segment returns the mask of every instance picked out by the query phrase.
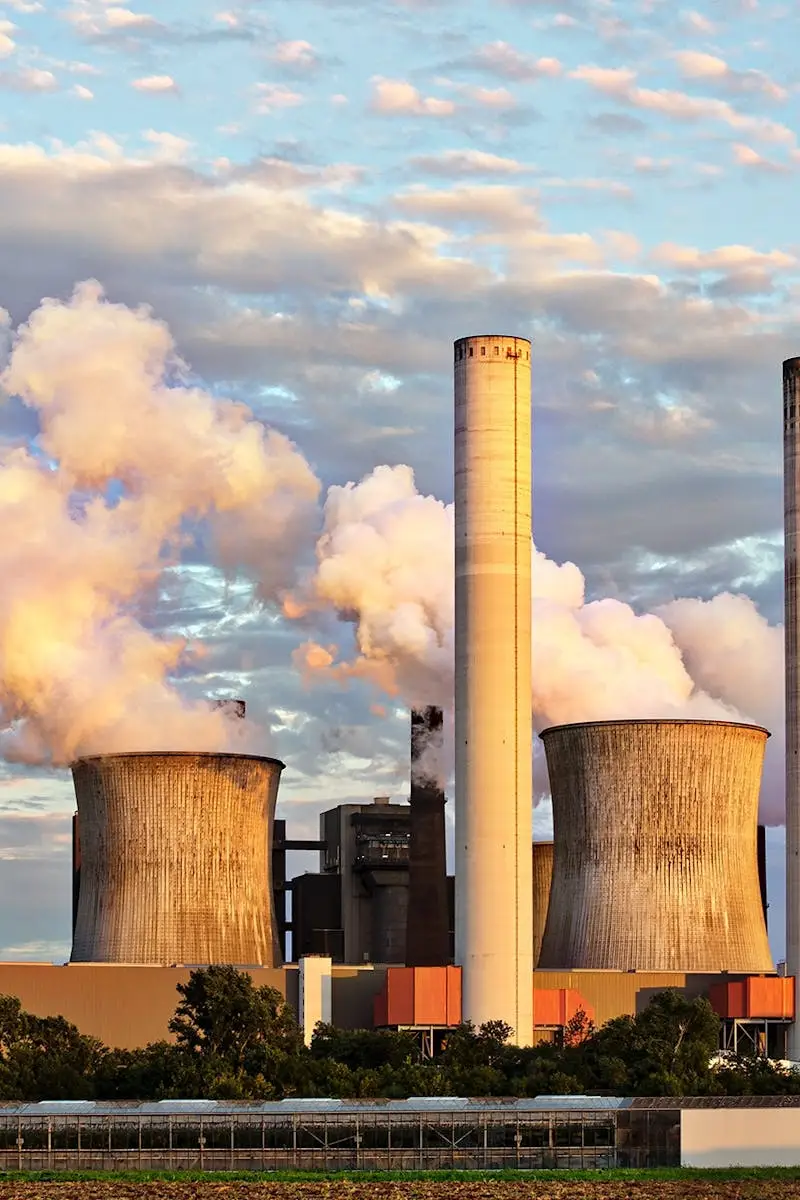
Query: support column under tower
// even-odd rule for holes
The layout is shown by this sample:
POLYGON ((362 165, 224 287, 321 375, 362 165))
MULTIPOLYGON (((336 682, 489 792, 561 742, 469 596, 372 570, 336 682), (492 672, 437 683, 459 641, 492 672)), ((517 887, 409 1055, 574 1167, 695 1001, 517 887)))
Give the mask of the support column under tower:
POLYGON ((464 338, 455 343, 455 584, 456 963, 462 966, 462 1009, 464 1018, 478 1024, 497 1018, 512 1026, 516 1044, 530 1044, 533 1024, 532 901, 531 542, 532 531, 530 342, 526 339, 493 335, 464 338))
MULTIPOLYGON (((800 973, 800 675, 798 657, 800 650, 800 613, 798 609, 798 535, 800 531, 800 513, 798 509, 800 488, 800 358, 792 358, 783 363, 784 428, 785 601, 786 775, 786 951, 787 973, 797 980, 800 973)), ((790 1028, 787 1052, 790 1059, 800 1061, 800 1023, 795 1022, 790 1028)), ((795 994, 795 1012, 799 999, 795 994)))

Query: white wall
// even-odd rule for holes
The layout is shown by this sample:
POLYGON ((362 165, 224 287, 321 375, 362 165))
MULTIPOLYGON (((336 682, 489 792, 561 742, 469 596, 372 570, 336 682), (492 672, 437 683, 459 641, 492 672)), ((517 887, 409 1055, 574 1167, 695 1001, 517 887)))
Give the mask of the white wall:
POLYGON ((299 960, 299 1022, 303 1031, 305 1045, 310 1045, 316 1024, 321 1021, 327 1023, 332 1022, 332 958, 321 956, 306 956, 299 960))
POLYGON ((726 1108, 722 1109, 684 1109, 681 1115, 681 1165, 686 1167, 723 1168, 738 1166, 784 1166, 791 1167, 800 1166, 800 1108, 726 1108))

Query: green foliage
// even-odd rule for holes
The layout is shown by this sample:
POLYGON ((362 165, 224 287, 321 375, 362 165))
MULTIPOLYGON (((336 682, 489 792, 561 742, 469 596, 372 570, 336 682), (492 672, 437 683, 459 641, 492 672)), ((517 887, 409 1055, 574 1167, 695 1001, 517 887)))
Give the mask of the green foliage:
POLYGON ((187 983, 177 986, 180 1000, 170 1026, 175 1042, 160 1041, 138 1050, 109 1050, 59 1017, 41 1018, 23 1011, 17 998, 0 996, 0 1100, 92 1098, 122 1101, 195 1097, 237 1100, 278 1099, 287 1096, 361 1098, 430 1095, 510 1096, 602 1093, 619 1095, 800 1094, 800 1077, 766 1060, 727 1057, 715 1066, 720 1022, 705 999, 690 1000, 675 991, 660 992, 635 1016, 620 1016, 597 1029, 581 1012, 565 1027, 563 1045, 548 1043, 522 1048, 509 1045, 510 1028, 498 1021, 476 1028, 468 1022, 450 1030, 435 1061, 423 1061, 417 1040, 407 1032, 344 1030, 320 1023, 308 1049, 291 1008, 276 989, 255 986, 251 977, 228 966, 193 971, 187 983))

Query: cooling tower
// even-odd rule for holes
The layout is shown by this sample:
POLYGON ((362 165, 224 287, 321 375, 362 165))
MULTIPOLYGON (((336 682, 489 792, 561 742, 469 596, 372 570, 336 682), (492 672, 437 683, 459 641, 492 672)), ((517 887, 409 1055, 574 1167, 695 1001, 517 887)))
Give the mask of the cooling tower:
POLYGON ((282 763, 274 759, 236 754, 149 753, 104 755, 79 759, 72 767, 80 825, 81 849, 81 880, 71 962, 208 965, 218 964, 278 966, 281 960, 270 878, 272 827, 282 763))
POLYGON ((450 963, 445 828, 445 793, 435 780, 420 775, 418 765, 432 739, 442 736, 443 716, 442 708, 430 707, 411 712, 411 765, 409 875, 405 961, 408 966, 446 966, 450 963))
POLYGON ((532 852, 533 885, 532 889, 533 905, 533 968, 538 966, 544 932, 548 913, 553 869, 554 845, 551 841, 533 843, 532 852))
POLYGON ((462 967, 462 1008, 464 1019, 479 1024, 494 1019, 506 1021, 517 1044, 531 1044, 533 1019, 531 850, 532 834, 531 601, 531 436, 530 341, 522 338, 490 335, 464 338, 455 343, 455 884, 455 962, 462 967))
POLYGON ((573 969, 758 973, 773 970, 760 896, 756 846, 758 800, 767 731, 753 726, 721 722, 640 720, 587 723, 555 727, 543 732, 553 803, 555 849, 550 903, 539 965, 544 968, 573 969))
MULTIPOLYGON (((798 659, 800 652, 800 607, 798 603, 798 558, 800 526, 800 358, 792 358, 783 363, 785 577, 785 692, 786 732, 786 972, 797 980, 800 976, 800 673, 798 659)), ((800 1061, 800 1024, 796 1023, 790 1027, 787 1052, 790 1059, 800 1061)))

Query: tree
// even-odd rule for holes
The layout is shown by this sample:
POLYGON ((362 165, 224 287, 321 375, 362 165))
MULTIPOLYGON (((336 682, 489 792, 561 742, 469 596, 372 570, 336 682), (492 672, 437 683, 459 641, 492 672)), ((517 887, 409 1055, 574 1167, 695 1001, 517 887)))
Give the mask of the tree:
POLYGON ((192 971, 188 983, 176 985, 182 998, 169 1025, 170 1031, 176 1035, 177 1044, 207 1056, 219 1057, 237 1070, 242 1068, 248 1055, 259 1045, 267 1045, 286 1054, 299 1052, 302 1046, 302 1035, 293 1013, 280 992, 268 986, 255 987, 250 975, 229 966, 212 966, 192 971))
POLYGON ((690 1000, 672 988, 657 994, 637 1016, 625 1015, 611 1020, 568 1052, 574 1056, 588 1085, 620 1094, 649 1095, 695 1095, 708 1087, 711 1075, 710 1062, 718 1047, 720 1021, 707 1000, 700 997, 690 1000))
POLYGON ((397 1069, 408 1064, 419 1062, 420 1054, 418 1043, 412 1034, 403 1031, 373 1030, 343 1030, 320 1021, 315 1028, 310 1048, 311 1057, 317 1060, 331 1059, 353 1070, 379 1070, 386 1067, 397 1069))
POLYGON ((29 1101, 71 1099, 91 1099, 94 1095, 94 1078, 107 1049, 96 1039, 82 1035, 76 1027, 62 1017, 38 1017, 22 1010, 19 1000, 13 997, 0 997, 0 1099, 29 1101))

